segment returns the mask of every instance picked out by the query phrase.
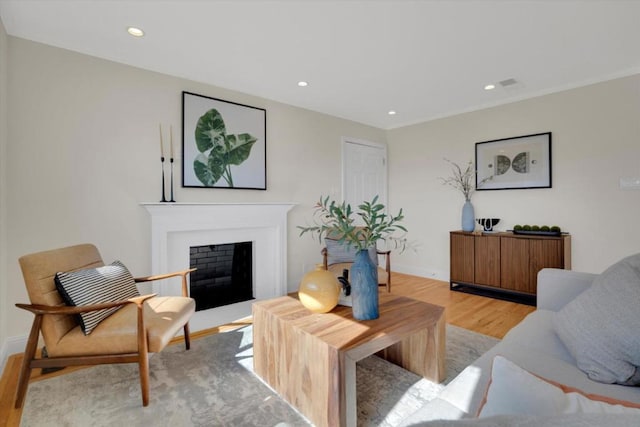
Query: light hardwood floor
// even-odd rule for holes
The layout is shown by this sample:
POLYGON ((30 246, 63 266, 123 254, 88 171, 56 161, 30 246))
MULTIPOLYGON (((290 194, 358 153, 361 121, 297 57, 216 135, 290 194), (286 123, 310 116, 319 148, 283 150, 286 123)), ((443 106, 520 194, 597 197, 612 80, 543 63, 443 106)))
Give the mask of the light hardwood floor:
MULTIPOLYGON (((509 330, 536 308, 530 306, 463 293, 450 291, 448 283, 440 281, 396 273, 392 273, 392 293, 409 297, 445 307, 447 323, 477 332, 498 338, 502 338, 509 330)), ((17 385, 22 355, 18 354, 10 356, 0 381, 0 426, 4 422, 6 426, 19 426, 22 411, 13 409, 15 389, 17 385)), ((192 334, 193 339, 237 328, 251 323, 250 317, 231 324, 192 334)), ((66 368, 65 370, 51 374, 41 375, 36 369, 30 381, 35 381, 66 373, 73 369, 84 369, 82 368, 66 368)), ((182 344, 182 338, 175 341, 182 344)))
POLYGON ((406 296, 445 307, 447 323, 500 339, 527 315, 535 310, 536 307, 449 290, 449 284, 445 282, 397 273, 392 274, 392 293, 406 296))

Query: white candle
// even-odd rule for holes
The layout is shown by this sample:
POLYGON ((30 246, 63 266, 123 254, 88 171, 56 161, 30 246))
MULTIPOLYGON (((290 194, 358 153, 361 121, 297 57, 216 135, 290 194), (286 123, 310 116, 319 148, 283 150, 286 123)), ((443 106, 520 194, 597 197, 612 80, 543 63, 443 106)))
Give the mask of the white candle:
POLYGON ((172 125, 170 125, 170 157, 172 161, 174 157, 173 139, 172 129, 172 125))
POLYGON ((164 157, 163 140, 162 135, 161 124, 159 124, 160 136, 160 141, 161 153, 161 157, 164 157))

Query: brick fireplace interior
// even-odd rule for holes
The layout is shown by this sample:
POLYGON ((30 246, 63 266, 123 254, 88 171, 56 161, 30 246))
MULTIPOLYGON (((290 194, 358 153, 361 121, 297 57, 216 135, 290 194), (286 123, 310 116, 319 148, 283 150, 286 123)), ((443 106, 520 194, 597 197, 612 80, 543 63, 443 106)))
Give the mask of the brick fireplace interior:
POLYGON ((198 269, 191 274, 190 287, 190 296, 196 300, 196 311, 205 310, 254 299, 252 274, 253 258, 252 241, 223 244, 190 246, 190 267, 198 269))

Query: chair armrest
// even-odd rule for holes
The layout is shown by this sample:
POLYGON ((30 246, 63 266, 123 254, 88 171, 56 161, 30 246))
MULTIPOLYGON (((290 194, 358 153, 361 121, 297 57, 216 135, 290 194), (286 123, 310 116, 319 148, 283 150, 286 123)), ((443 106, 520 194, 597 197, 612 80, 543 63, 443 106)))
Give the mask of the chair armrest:
POLYGON ((39 315, 70 315, 122 306, 131 303, 135 303, 136 305, 140 305, 148 299, 155 296, 157 294, 151 294, 132 298, 127 300, 90 305, 80 306, 51 306, 35 304, 24 304, 18 303, 14 305, 17 307, 39 315))
POLYGON ((588 273, 559 269, 545 268, 538 273, 537 286, 537 308, 554 311, 558 311, 585 290, 591 287, 593 280, 599 275, 588 273))
POLYGON ((148 294, 135 297, 128 299, 127 302, 136 304, 139 307, 141 307, 143 303, 147 300, 148 300, 158 295, 154 293, 152 294, 148 294))
POLYGON ((189 296, 187 286, 186 276, 192 272, 197 270, 197 268, 191 268, 189 269, 158 275, 150 276, 134 278, 134 281, 137 283, 153 281, 157 280, 161 280, 173 277, 182 276, 182 296, 187 297, 189 296))
POLYGON ((136 283, 167 279, 171 277, 183 276, 184 277, 192 272, 197 270, 197 268, 192 268, 188 269, 165 274, 133 278, 136 283))

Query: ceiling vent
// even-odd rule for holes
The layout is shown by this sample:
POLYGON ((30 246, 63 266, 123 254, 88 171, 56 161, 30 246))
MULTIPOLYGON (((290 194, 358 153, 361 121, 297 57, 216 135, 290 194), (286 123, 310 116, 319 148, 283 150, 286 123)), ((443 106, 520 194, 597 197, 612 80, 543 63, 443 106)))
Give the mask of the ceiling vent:
POLYGON ((499 83, 502 87, 506 87, 510 86, 515 85, 518 83, 514 78, 510 78, 505 80, 499 82, 499 83))
POLYGON ((507 92, 511 94, 515 94, 521 92, 524 87, 523 83, 513 78, 508 78, 510 79, 503 80, 499 82, 500 87, 501 87, 507 92))

